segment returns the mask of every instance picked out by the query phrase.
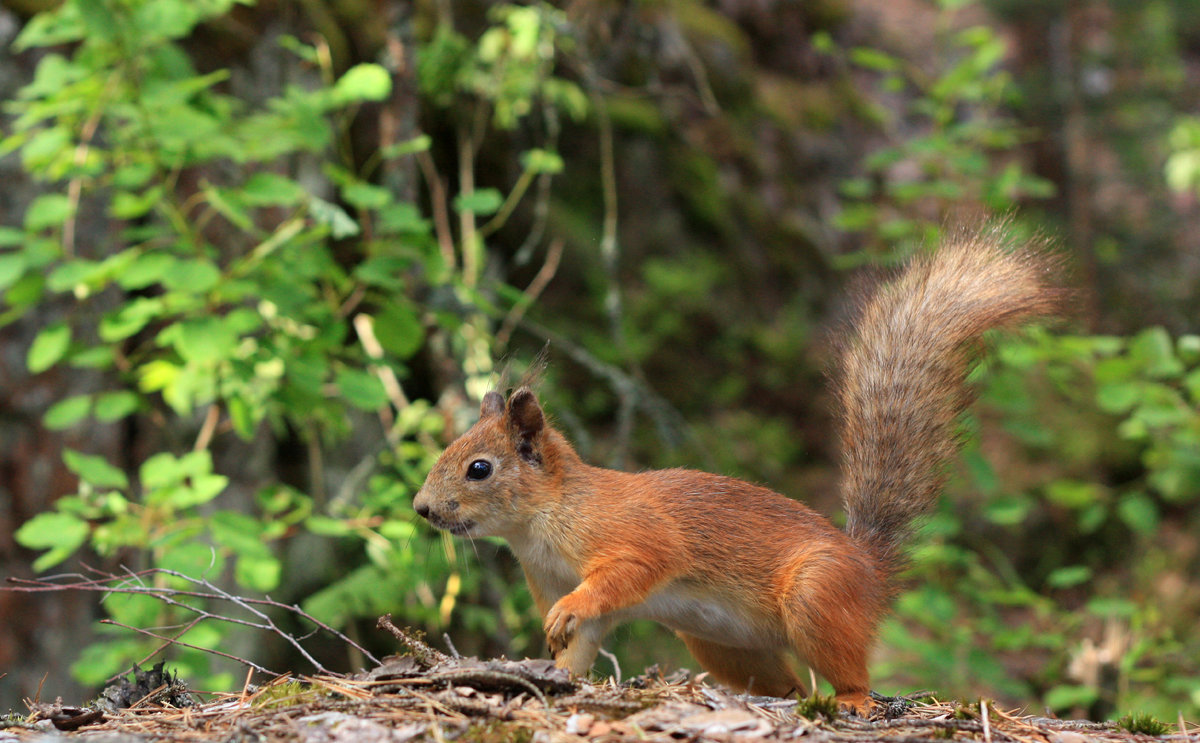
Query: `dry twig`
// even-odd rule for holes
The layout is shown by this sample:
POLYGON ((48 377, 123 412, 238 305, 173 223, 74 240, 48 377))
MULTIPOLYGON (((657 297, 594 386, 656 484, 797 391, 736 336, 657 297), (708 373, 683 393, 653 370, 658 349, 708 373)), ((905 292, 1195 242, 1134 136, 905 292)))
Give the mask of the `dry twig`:
POLYGON ((196 578, 171 570, 158 568, 118 575, 84 566, 95 577, 89 578, 80 574, 65 574, 38 579, 7 578, 9 585, 0 588, 5 591, 24 593, 75 591, 146 595, 194 616, 174 638, 160 635, 141 629, 128 627, 161 640, 162 644, 138 663, 144 663, 167 647, 175 644, 190 647, 234 660, 262 672, 277 675, 249 660, 211 649, 189 645, 180 641, 181 636, 201 621, 210 620, 266 631, 281 638, 295 649, 319 673, 336 676, 340 675, 324 667, 301 643, 312 634, 298 638, 281 629, 264 610, 273 609, 291 614, 313 626, 313 632, 324 631, 350 646, 374 663, 380 663, 371 653, 342 633, 312 616, 296 605, 289 605, 266 598, 256 599, 234 595, 205 579, 196 578), (180 600, 184 598, 202 599, 207 602, 231 604, 250 615, 251 619, 219 614, 180 600), (146 584, 145 579, 153 576, 171 576, 194 586, 193 590, 146 584))

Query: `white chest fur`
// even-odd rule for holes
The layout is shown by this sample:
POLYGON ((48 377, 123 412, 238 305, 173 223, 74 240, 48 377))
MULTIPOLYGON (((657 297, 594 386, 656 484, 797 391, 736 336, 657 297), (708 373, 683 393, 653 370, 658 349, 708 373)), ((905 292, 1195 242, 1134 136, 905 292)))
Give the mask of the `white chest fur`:
POLYGON ((573 590, 583 579, 568 562, 561 557, 560 553, 540 540, 530 539, 518 541, 510 539, 510 545, 525 571, 538 585, 546 599, 552 603, 573 590))
POLYGON ((641 604, 618 614, 618 621, 637 618, 651 619, 676 630, 708 640, 735 647, 756 647, 776 644, 775 639, 764 635, 761 622, 746 607, 682 582, 674 582, 653 593, 641 604))

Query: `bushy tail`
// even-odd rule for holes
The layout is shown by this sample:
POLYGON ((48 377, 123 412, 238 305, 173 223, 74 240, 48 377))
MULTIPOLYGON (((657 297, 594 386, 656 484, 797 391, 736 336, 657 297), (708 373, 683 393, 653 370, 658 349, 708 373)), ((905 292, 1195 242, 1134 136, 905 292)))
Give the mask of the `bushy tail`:
POLYGON ((943 485, 947 464, 956 451, 955 422, 970 400, 964 381, 972 340, 991 328, 1010 326, 1033 317, 1052 313, 1062 301, 1063 292, 1047 284, 1051 263, 1044 254, 1029 248, 1011 249, 1000 225, 947 241, 936 253, 914 259, 894 280, 880 289, 861 307, 844 353, 838 393, 842 412, 842 483, 848 535, 865 546, 889 574, 903 566, 902 547, 912 531, 914 519, 931 509, 943 485))

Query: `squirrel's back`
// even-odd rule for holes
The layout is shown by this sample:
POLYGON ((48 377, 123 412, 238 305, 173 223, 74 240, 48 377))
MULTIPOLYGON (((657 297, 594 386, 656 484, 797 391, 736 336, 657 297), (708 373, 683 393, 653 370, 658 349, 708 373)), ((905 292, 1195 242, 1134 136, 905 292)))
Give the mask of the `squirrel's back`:
POLYGON ((868 549, 887 572, 894 573, 902 564, 901 549, 912 528, 913 519, 931 509, 944 481, 944 470, 958 447, 953 427, 971 398, 963 381, 973 340, 989 329, 1008 326, 1055 311, 1063 292, 1047 283, 1052 262, 1038 249, 1011 246, 1001 225, 949 239, 936 252, 914 258, 894 280, 883 286, 860 310, 843 352, 838 394, 842 421, 842 493, 847 515, 847 534, 868 549))

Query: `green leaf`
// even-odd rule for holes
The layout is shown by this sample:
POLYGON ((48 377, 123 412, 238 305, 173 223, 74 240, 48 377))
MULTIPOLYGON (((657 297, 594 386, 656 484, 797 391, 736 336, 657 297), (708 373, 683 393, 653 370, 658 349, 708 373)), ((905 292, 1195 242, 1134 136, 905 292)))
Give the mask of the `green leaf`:
POLYGON ((90 540, 91 544, 98 553, 104 556, 112 556, 122 549, 128 547, 132 547, 138 550, 146 550, 150 545, 149 525, 140 519, 130 518, 118 518, 112 520, 99 522, 94 527, 90 540))
MULTIPOLYGON (((170 370, 162 368, 156 371, 163 373, 165 384, 162 389, 162 399, 180 416, 190 416, 198 406, 214 399, 218 380, 215 367, 187 364, 173 369, 173 377, 170 370)), ((142 384, 145 390, 149 378, 143 377, 142 384)), ((155 362, 142 366, 142 371, 155 362)))
POLYGON ((138 477, 143 488, 147 490, 153 490, 173 485, 183 480, 186 475, 178 459, 169 452, 161 452, 151 456, 144 461, 140 467, 138 477))
POLYGON ((1118 425, 1117 430, 1118 434, 1122 439, 1131 440, 1141 440, 1147 437, 1149 430, 1146 424, 1143 420, 1136 418, 1129 418, 1118 425))
MULTIPOLYGON (((430 233, 430 221, 424 218, 416 205, 406 202, 401 202, 388 205, 379 211, 377 229, 378 233, 382 235, 405 234, 426 235, 430 233)), ((377 256, 371 260, 386 257, 377 256)))
POLYGON ((558 153, 542 149, 532 149, 522 154, 521 161, 526 169, 534 173, 558 174, 565 168, 562 158, 558 153))
POLYGON ((76 368, 107 369, 113 366, 115 359, 112 346, 107 345, 82 348, 71 355, 70 362, 71 366, 76 368))
POLYGON ((34 560, 31 567, 36 572, 42 572, 62 562, 71 556, 74 552, 76 548, 62 547, 56 547, 51 549, 34 560))
POLYGON ((128 163, 117 167, 112 176, 112 186, 121 189, 136 189, 145 186, 155 174, 155 167, 152 161, 138 161, 128 163))
POLYGON ((23 254, 14 252, 0 255, 0 290, 6 289, 13 284, 24 275, 27 267, 27 259, 23 254))
POLYGON ((217 543, 230 549, 239 556, 249 556, 267 559, 271 557, 270 551, 262 540, 262 527, 256 519, 245 514, 223 510, 215 512, 209 522, 210 529, 214 539, 217 543))
POLYGON ((378 529, 381 535, 390 540, 396 541, 412 539, 417 532, 416 526, 409 521, 395 520, 386 520, 378 529))
POLYGON ((300 203, 308 193, 303 188, 291 179, 275 173, 265 172, 258 172, 251 176, 241 188, 242 199, 250 206, 274 206, 279 205, 290 206, 300 203))
POLYGON ((496 188, 486 188, 477 190, 469 194, 460 194, 454 198, 454 207, 458 212, 470 211, 480 215, 487 215, 496 212, 503 203, 503 197, 496 188))
POLYGON ((1183 381, 1185 389, 1187 390, 1193 404, 1200 404, 1200 369, 1195 369, 1186 376, 1183 381))
POLYGON ((114 673, 127 672, 132 664, 145 655, 148 650, 141 639, 129 639, 119 640, 111 637, 101 642, 95 642, 84 647, 79 659, 70 666, 72 677, 89 686, 103 686, 114 673))
POLYGON ((1138 605, 1131 601, 1123 598, 1096 597, 1088 601, 1086 609, 1092 614, 1103 617, 1131 617, 1138 613, 1139 609, 1138 605))
POLYGON ((288 50, 295 54, 301 59, 314 66, 320 64, 320 59, 317 51, 312 45, 305 44, 292 35, 284 34, 278 37, 277 42, 281 48, 288 50))
POLYGON ((1048 575, 1046 580, 1048 585, 1057 588, 1067 588, 1082 584, 1091 579, 1093 572, 1090 567, 1081 565, 1057 568, 1048 575))
POLYGON ((117 219, 128 220, 136 219, 145 215, 157 204, 162 200, 163 189, 159 186, 154 186, 140 194, 136 194, 128 191, 119 191, 114 194, 109 209, 110 215, 117 219))
POLYGON ((383 586, 387 586, 395 580, 386 572, 374 565, 364 565, 339 578, 336 582, 321 589, 305 598, 302 605, 304 610, 320 620, 335 626, 342 626, 354 615, 368 616, 381 614, 394 604, 394 599, 388 598, 386 590, 379 590, 383 586))
POLYGON ((375 375, 355 369, 343 368, 337 372, 336 379, 337 386, 343 398, 353 406, 363 410, 372 411, 380 409, 388 404, 388 396, 381 382, 375 375))
POLYGON ((1152 534, 1157 531, 1159 524, 1159 511, 1153 500, 1145 494, 1140 492, 1131 492, 1121 499, 1117 506, 1117 512, 1123 522, 1133 530, 1143 534, 1152 534))
POLYGON ((125 290, 142 289, 160 281, 178 260, 175 256, 163 251, 149 251, 138 256, 116 279, 119 286, 125 290))
POLYGON ((1101 501, 1106 496, 1103 486, 1093 483, 1068 479, 1059 479, 1049 484, 1046 489, 1049 500, 1059 506, 1076 509, 1101 501))
POLYGON ((380 155, 384 158, 394 158, 429 150, 432 142, 430 135, 420 135, 415 138, 394 144, 381 150, 380 155))
POLYGON ((46 292, 46 279, 40 274, 25 274, 9 287, 5 296, 14 313, 23 314, 26 309, 40 301, 46 292))
POLYGON ((1184 423, 1195 415, 1178 390, 1165 384, 1155 383, 1148 383, 1143 387, 1141 403, 1132 417, 1151 428, 1155 428, 1184 423))
POLYGON ((386 255, 380 255, 369 258, 358 265, 354 271, 355 278, 368 285, 382 288, 389 294, 399 293, 403 291, 406 285, 404 276, 407 269, 411 267, 411 261, 396 256, 386 255))
POLYGON ((1194 364, 1200 360, 1200 335, 1188 334, 1180 336, 1177 340, 1177 348, 1179 357, 1190 364, 1194 364))
POLYGON ((34 199, 26 211, 24 221, 25 229, 30 232, 35 232, 47 228, 60 226, 68 220, 72 214, 72 207, 67 196, 62 194, 52 193, 41 195, 34 199))
POLYGON ((1005 526, 1015 526, 1023 523, 1030 510, 1032 505, 1029 500, 1025 498, 1008 496, 998 498, 989 502, 984 510, 985 517, 993 523, 1005 526))
POLYGON ((223 321, 230 331, 240 336, 254 332, 263 325, 263 317, 257 311, 244 307, 240 307, 232 310, 224 316, 223 321))
POLYGON ((190 487, 181 487, 172 492, 164 502, 177 509, 189 508, 207 503, 221 494, 228 487, 229 478, 223 475, 207 474, 190 477, 190 487))
POLYGON ((187 320, 181 323, 173 346, 184 360, 198 364, 212 364, 231 357, 237 346, 239 338, 219 317, 201 317, 187 320))
POLYGON ((15 536, 17 543, 31 549, 61 548, 73 551, 85 542, 89 533, 89 528, 86 522, 69 514, 50 512, 36 515, 17 529, 15 536))
POLYGON ((1000 487, 1000 480, 995 468, 979 450, 978 447, 970 447, 963 451, 963 458, 975 489, 982 494, 990 496, 994 495, 1000 487))
POLYGON ((391 79, 389 73, 381 65, 369 63, 361 63, 349 69, 335 84, 332 92, 335 101, 340 105, 361 101, 382 101, 391 94, 391 79))
POLYGON ((159 0, 155 2, 137 4, 133 28, 152 39, 179 39, 189 35, 196 25, 206 19, 227 11, 229 3, 225 0, 218 2, 196 2, 192 0, 159 0))
POLYGON ((64 449, 63 459, 67 467, 84 481, 97 488, 127 489, 129 485, 127 477, 122 470, 110 464, 104 457, 84 454, 71 449, 64 449))
POLYGON ((86 30, 77 8, 73 3, 65 3, 54 10, 36 13, 24 26, 13 44, 13 49, 18 52, 23 51, 29 48, 57 45, 82 39, 86 30))
POLYGON ((98 262, 84 259, 75 259, 63 263, 54 268, 47 279, 47 285, 50 290, 56 292, 72 291, 94 279, 101 271, 101 266, 98 262))
POLYGON ((359 209, 372 210, 379 209, 389 204, 392 199, 392 193, 385 188, 367 183, 356 182, 346 185, 342 190, 342 194, 347 203, 359 209))
POLYGON ((394 302, 389 304, 375 316, 374 329, 375 335, 385 350, 401 359, 408 359, 420 349, 425 337, 424 328, 416 312, 404 303, 394 302))
POLYGON ((234 431, 242 440, 249 441, 253 439, 259 423, 264 415, 264 410, 250 402, 241 396, 235 395, 228 398, 227 405, 230 418, 234 431))
POLYGON ((1077 522, 1079 531, 1083 534, 1090 534, 1094 533, 1108 520, 1109 510, 1107 504, 1100 502, 1096 502, 1083 507, 1078 511, 1077 522))
POLYGON ((56 160, 67 155, 72 148, 71 134, 63 128, 55 127, 47 129, 43 129, 34 134, 24 146, 21 153, 24 167, 27 171, 34 172, 45 169, 55 164, 56 160))
POLYGON ((350 535, 354 533, 354 529, 344 521, 340 519, 322 516, 311 516, 304 521, 305 528, 314 534, 322 536, 340 537, 350 535))
MULTIPOLYGON (((589 99, 580 86, 570 81, 559 78, 549 78, 543 84, 543 92, 547 99, 551 100, 555 105, 563 110, 575 121, 582 121, 586 115, 589 108, 589 99)), ((661 113, 652 104, 648 104, 643 108, 647 113, 648 120, 644 119, 649 132, 666 130, 666 123, 661 113)))
POLYGON ((202 258, 187 260, 179 260, 166 267, 162 277, 162 283, 166 288, 195 294, 202 294, 214 288, 222 278, 219 268, 210 260, 202 258))
POLYGON ((161 299, 155 298, 139 297, 103 317, 99 324, 98 331, 101 339, 108 343, 114 343, 131 336, 142 330, 150 321, 157 318, 163 313, 164 305, 161 299))
POLYGON ((43 425, 50 430, 62 430, 70 427, 87 417, 91 410, 92 400, 90 395, 79 395, 66 398, 51 406, 43 416, 43 425))
POLYGON ((1183 365, 1175 355, 1174 345, 1168 332, 1163 327, 1153 327, 1142 331, 1130 342, 1129 351, 1130 357, 1141 364, 1150 377, 1167 378, 1178 376, 1183 370, 1183 365))
POLYGON ((116 38, 118 31, 118 24, 111 11, 103 0, 74 0, 80 16, 88 33, 89 37, 106 41, 110 41, 116 38))
POLYGON ((164 549, 156 567, 174 571, 193 577, 200 578, 220 575, 224 566, 224 559, 221 553, 208 544, 195 541, 190 541, 164 549))
POLYGON ((849 59, 853 64, 880 72, 891 72, 899 69, 900 63, 896 58, 882 51, 868 47, 856 47, 850 50, 849 59))
POLYGON ((164 604, 156 597, 144 594, 114 593, 105 597, 104 606, 113 619, 132 626, 143 627, 154 624, 161 620, 164 608, 164 604))
POLYGON ((1137 381, 1127 381, 1125 382, 1112 382, 1099 385, 1096 392, 1096 403, 1103 411, 1116 414, 1128 412, 1141 400, 1142 383, 1137 381))
POLYGON ((126 390, 99 394, 95 400, 93 414, 96 419, 103 422, 111 422, 125 418, 135 412, 140 406, 140 398, 136 393, 126 390))
POLYGON ((1080 685, 1059 685, 1049 690, 1044 697, 1044 704, 1052 710, 1069 710, 1075 708, 1086 708, 1097 699, 1098 691, 1095 687, 1080 685))
POLYGON ((65 354, 70 344, 71 338, 71 329, 66 323, 60 322, 43 329, 34 339, 27 356, 27 368, 32 374, 37 374, 48 369, 57 363, 65 354))
POLYGON ((243 555, 238 558, 235 568, 235 579, 239 584, 251 589, 263 592, 269 592, 278 587, 282 571, 281 563, 278 558, 248 555, 243 555))

